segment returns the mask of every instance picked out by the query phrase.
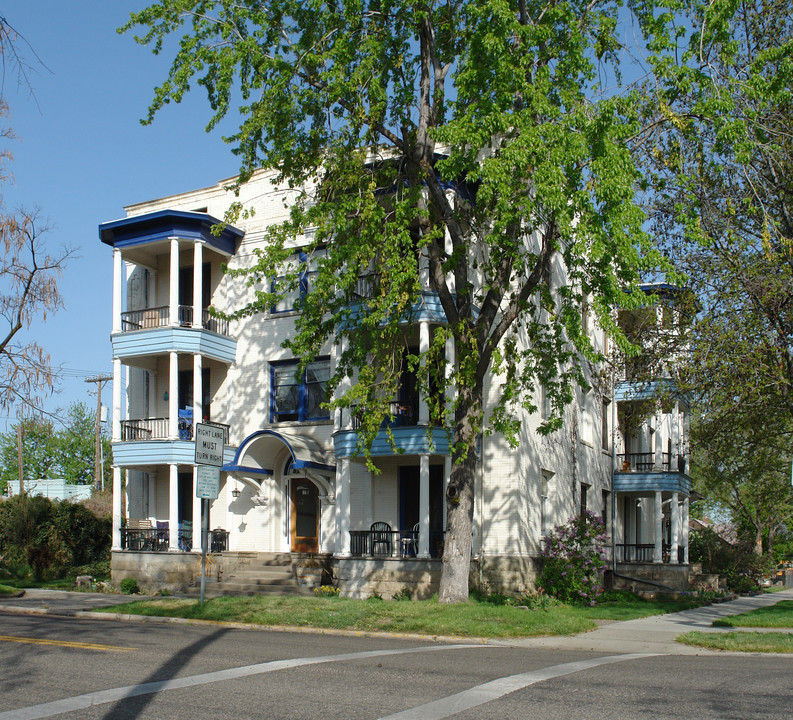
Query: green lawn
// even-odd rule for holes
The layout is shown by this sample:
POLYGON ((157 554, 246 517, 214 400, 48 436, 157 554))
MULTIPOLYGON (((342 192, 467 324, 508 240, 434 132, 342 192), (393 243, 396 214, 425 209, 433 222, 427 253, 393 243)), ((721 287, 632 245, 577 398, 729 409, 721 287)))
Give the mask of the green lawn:
POLYGON ((197 600, 177 598, 160 598, 117 606, 105 611, 153 616, 169 616, 211 621, 236 622, 275 626, 292 626, 432 635, 499 638, 576 634, 596 628, 596 619, 620 620, 685 609, 693 604, 670 601, 652 602, 636 599, 605 602, 593 607, 571 606, 554 603, 545 608, 527 609, 476 601, 459 605, 441 605, 435 600, 405 602, 335 598, 250 597, 222 597, 206 601, 202 610, 197 600))
POLYGON ((689 645, 711 649, 728 651, 778 653, 793 653, 793 634, 774 632, 730 632, 706 633, 695 631, 678 636, 677 641, 689 645))
POLYGON ((727 617, 714 621, 713 625, 721 627, 751 627, 774 628, 793 628, 793 600, 782 600, 775 605, 750 611, 742 614, 727 617))
POLYGON ((0 584, 0 596, 5 595, 9 595, 18 593, 18 589, 4 584, 0 584))

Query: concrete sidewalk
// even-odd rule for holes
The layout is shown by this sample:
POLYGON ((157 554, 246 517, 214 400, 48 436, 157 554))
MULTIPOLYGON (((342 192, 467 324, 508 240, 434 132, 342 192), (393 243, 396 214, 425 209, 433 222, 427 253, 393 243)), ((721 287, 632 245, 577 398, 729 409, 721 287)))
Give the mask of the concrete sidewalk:
POLYGON ((146 596, 132 596, 128 595, 37 589, 31 588, 25 590, 25 595, 18 597, 0 598, 0 612, 18 612, 35 614, 73 615, 84 612, 126 603, 135 600, 146 599, 146 596))
MULTIPOLYGON (((613 653, 650 653, 682 655, 696 655, 721 652, 683 645, 674 641, 678 635, 695 630, 706 632, 740 631, 742 628, 715 628, 711 626, 713 621, 719 618, 740 614, 759 608, 773 605, 780 601, 793 599, 793 589, 749 597, 742 597, 735 600, 684 611, 620 622, 609 622, 590 632, 574 636, 533 638, 515 641, 504 641, 503 644, 533 647, 585 650, 613 653)), ((745 628, 747 632, 753 628, 745 628)))

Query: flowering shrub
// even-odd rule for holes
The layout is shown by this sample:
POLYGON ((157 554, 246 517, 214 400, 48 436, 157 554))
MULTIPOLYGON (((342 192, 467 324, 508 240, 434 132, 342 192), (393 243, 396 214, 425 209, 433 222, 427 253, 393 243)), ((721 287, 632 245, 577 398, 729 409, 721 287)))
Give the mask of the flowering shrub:
POLYGON ((553 533, 544 538, 543 557, 543 568, 538 579, 538 584, 544 592, 566 602, 586 603, 593 605, 603 590, 603 574, 606 568, 606 557, 604 549, 607 540, 603 520, 587 510, 582 515, 572 518, 564 525, 555 526, 553 533))

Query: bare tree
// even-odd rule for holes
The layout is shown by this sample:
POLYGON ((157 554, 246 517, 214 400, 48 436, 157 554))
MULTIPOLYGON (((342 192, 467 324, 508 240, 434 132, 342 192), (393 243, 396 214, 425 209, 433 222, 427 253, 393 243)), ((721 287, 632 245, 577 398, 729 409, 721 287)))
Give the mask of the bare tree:
MULTIPOLYGON (((13 129, 0 123, 0 246, 3 254, 0 263, 0 316, 5 322, 0 328, 0 407, 6 409, 12 406, 39 414, 44 395, 52 391, 56 377, 48 353, 34 341, 25 339, 25 332, 34 320, 44 320, 64 304, 57 283, 73 250, 63 247, 51 252, 44 239, 50 227, 40 221, 39 210, 9 210, 2 197, 2 185, 12 180, 7 163, 13 158, 7 142, 14 138, 13 129)), ((0 15, 0 122, 8 116, 8 106, 4 93, 4 79, 9 66, 16 70, 19 83, 29 88, 28 65, 18 48, 20 42, 30 47, 4 17, 0 15)))

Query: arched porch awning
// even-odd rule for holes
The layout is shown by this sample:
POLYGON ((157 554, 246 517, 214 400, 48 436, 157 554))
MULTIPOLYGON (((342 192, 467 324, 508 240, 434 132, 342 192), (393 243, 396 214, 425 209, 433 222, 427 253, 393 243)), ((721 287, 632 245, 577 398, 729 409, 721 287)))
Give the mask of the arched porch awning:
POLYGON ((328 462, 334 457, 313 438, 306 436, 272 430, 259 430, 248 436, 239 446, 232 462, 222 466, 224 471, 245 482, 252 479, 259 482, 274 475, 274 461, 286 449, 291 456, 290 470, 291 474, 310 478, 319 485, 329 499, 334 497, 335 464, 328 462))

